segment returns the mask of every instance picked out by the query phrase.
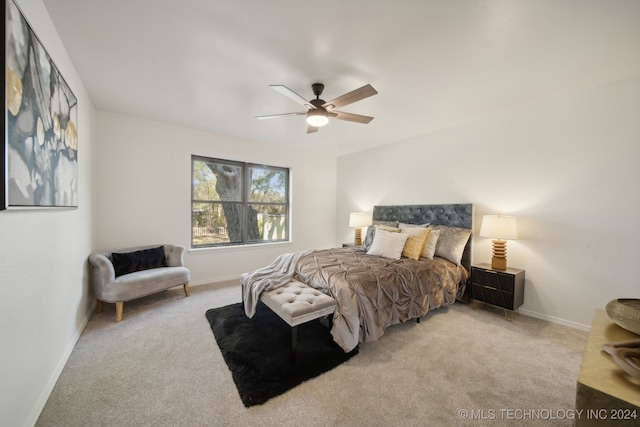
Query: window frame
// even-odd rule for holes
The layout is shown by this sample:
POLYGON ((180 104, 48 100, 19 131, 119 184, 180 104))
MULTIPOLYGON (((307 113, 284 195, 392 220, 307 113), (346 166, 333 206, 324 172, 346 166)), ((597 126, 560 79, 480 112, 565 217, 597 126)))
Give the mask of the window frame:
POLYGON ((191 214, 190 249, 203 249, 225 247, 232 247, 268 244, 278 244, 291 241, 291 203, 290 199, 291 173, 290 168, 284 167, 224 159, 192 154, 191 159, 191 189, 190 206, 191 214), (242 216, 241 220, 242 234, 242 241, 202 244, 194 245, 194 204, 221 204, 223 203, 234 203, 242 206, 242 216), (241 201, 205 200, 195 199, 195 182, 194 177, 196 160, 206 163, 217 163, 241 168, 242 180, 241 201), (249 239, 249 209, 251 205, 268 206, 282 206, 285 211, 285 237, 280 239, 249 239), (251 168, 256 169, 279 171, 285 173, 284 196, 284 202, 253 202, 249 200, 251 191, 251 168))

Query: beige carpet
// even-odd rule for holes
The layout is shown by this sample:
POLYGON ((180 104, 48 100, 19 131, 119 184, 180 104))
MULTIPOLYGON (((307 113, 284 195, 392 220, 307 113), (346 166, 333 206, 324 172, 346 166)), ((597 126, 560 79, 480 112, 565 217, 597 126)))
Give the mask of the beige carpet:
POLYGON ((576 382, 587 337, 587 333, 523 316, 515 316, 513 322, 507 322, 500 311, 460 304, 430 313, 419 324, 411 322, 391 327, 378 342, 361 344, 359 354, 340 366, 261 405, 249 408, 244 407, 205 317, 205 310, 241 301, 239 283, 235 282, 193 287, 189 298, 178 288, 125 304, 123 322, 114 323, 114 306, 106 303, 104 313, 93 315, 69 359, 38 421, 38 426, 373 426, 572 425, 571 419, 525 419, 524 411, 534 410, 556 414, 574 408, 576 382), (464 410, 473 419, 463 420, 464 410))

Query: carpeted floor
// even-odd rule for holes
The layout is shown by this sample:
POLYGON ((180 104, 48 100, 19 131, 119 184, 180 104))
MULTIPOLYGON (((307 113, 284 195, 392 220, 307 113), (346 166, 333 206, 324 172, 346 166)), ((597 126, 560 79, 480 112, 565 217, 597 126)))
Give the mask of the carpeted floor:
POLYGON ((419 323, 409 322, 389 328, 379 341, 359 345, 359 354, 333 369, 259 405, 246 408, 241 401, 232 378, 203 313, 209 309, 240 302, 240 283, 235 281, 214 285, 192 286, 192 296, 185 299, 181 287, 125 304, 123 322, 114 323, 114 305, 106 305, 103 313, 93 315, 69 359, 38 421, 37 426, 257 426, 428 426, 525 426, 572 425, 572 420, 510 419, 508 410, 566 410, 574 407, 576 382, 588 333, 523 316, 515 316, 513 322, 507 322, 501 312, 460 304, 430 313, 419 323), (463 420, 465 413, 473 419, 463 420))

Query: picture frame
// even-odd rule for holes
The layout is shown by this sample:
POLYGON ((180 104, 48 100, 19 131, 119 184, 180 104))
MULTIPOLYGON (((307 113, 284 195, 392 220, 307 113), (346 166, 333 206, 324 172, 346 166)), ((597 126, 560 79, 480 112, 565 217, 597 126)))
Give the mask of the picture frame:
POLYGON ((1 174, 0 209, 49 208, 78 208, 78 110, 77 99, 14 0, 3 0, 4 44, 4 63, 5 83, 4 87, 5 111, 3 119, 4 139, 0 153, 2 161, 1 174))

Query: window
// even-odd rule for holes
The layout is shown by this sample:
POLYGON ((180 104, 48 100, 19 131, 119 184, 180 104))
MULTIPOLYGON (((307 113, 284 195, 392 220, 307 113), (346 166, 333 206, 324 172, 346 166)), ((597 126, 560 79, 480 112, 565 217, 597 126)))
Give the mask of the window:
POLYGON ((197 156, 193 155, 192 160, 192 241, 191 246, 195 248, 284 241, 289 240, 289 169, 197 156))

